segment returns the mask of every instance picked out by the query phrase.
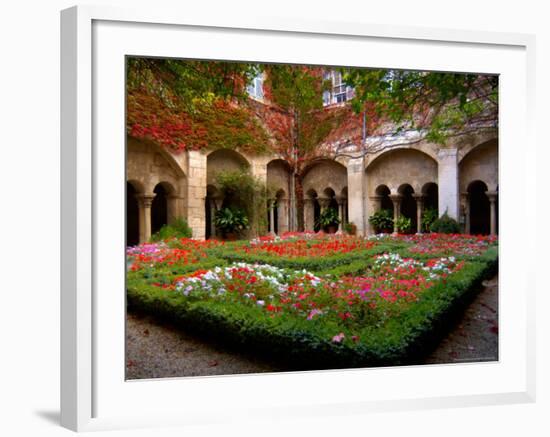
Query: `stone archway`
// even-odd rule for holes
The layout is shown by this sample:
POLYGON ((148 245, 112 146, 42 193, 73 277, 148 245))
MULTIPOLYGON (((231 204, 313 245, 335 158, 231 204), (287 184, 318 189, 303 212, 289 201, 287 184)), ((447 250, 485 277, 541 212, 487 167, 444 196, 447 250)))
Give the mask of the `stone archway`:
POLYGON ((153 191, 154 195, 151 206, 151 233, 154 234, 160 230, 163 226, 172 222, 173 215, 173 207, 172 200, 175 190, 168 182, 160 182, 155 187, 153 191))
POLYGON ((370 215, 380 209, 390 209, 393 213, 394 223, 402 212, 413 222, 412 231, 421 232, 421 219, 424 197, 421 187, 438 180, 438 163, 433 156, 424 151, 411 148, 398 148, 384 152, 370 160, 366 168, 367 191, 370 201, 368 210, 370 215))
POLYGON ((267 202, 267 214, 268 232, 272 234, 280 234, 289 231, 291 224, 291 219, 290 198, 289 194, 291 189, 290 184, 290 177, 291 173, 290 168, 287 162, 281 159, 275 159, 268 162, 266 169, 266 180, 268 191, 273 194, 267 202))
POLYGON ((459 164, 459 176, 462 210, 462 217, 465 232, 473 234, 497 234, 498 212, 497 202, 498 198, 497 188, 498 184, 498 141, 494 139, 473 147, 464 155, 459 164))
POLYGON ((417 212, 420 208, 417 208, 417 202, 414 196, 415 195, 413 187, 409 184, 404 184, 399 187, 398 192, 401 197, 400 200, 400 214, 407 218, 411 220, 411 227, 409 232, 415 232, 418 228, 418 216, 417 212))
POLYGON ((140 240, 139 222, 139 210, 138 201, 136 197, 139 192, 129 180, 126 186, 126 246, 133 246, 139 244, 140 240))
POLYGON ((482 181, 478 180, 470 183, 467 189, 469 206, 469 233, 475 235, 479 234, 484 235, 488 235, 491 229, 490 220, 491 208, 489 198, 487 195, 487 185, 482 181))
MULTIPOLYGON (((241 209, 242 205, 238 198, 238 193, 222 193, 217 180, 219 174, 223 172, 250 172, 250 164, 246 158, 241 154, 234 150, 226 149, 218 149, 208 154, 206 162, 206 173, 207 191, 204 204, 205 212, 205 219, 204 221, 206 238, 214 238, 218 236, 214 224, 214 217, 217 211, 223 208, 237 206, 241 209)), ((252 224, 253 218, 248 216, 248 218, 252 224)), ((248 236, 248 230, 245 236, 248 236)))
POLYGON ((316 191, 310 188, 306 193, 304 205, 304 219, 305 231, 311 231, 318 232, 319 228, 317 225, 318 221, 321 211, 321 207, 318 199, 318 195, 316 191))

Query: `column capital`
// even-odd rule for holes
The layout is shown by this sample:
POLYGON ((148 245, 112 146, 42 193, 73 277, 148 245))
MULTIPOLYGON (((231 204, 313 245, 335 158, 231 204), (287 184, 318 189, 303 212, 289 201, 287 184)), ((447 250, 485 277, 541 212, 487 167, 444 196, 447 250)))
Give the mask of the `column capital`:
POLYGON ((384 197, 380 195, 373 195, 368 198, 372 201, 377 201, 382 199, 384 197))
POLYGON ((321 207, 325 208, 329 206, 331 199, 329 198, 318 198, 319 203, 321 207))
POLYGON ((346 200, 347 200, 346 197, 342 196, 336 196, 335 198, 338 204, 339 205, 343 205, 346 200))
POLYGON ((412 197, 416 199, 417 202, 422 201, 426 198, 426 195, 421 193, 414 193, 413 192, 412 197))
POLYGON ((155 193, 150 193, 152 194, 138 194, 134 197, 137 199, 139 206, 144 207, 149 207, 149 209, 152 205, 153 200, 156 195, 155 193))
POLYGON ((390 194, 389 196, 392 201, 395 202, 400 202, 402 200, 403 196, 402 194, 390 194))
POLYGON ((496 191, 486 191, 486 193, 485 193, 489 199, 490 202, 495 202, 497 198, 498 194, 498 192, 496 191))

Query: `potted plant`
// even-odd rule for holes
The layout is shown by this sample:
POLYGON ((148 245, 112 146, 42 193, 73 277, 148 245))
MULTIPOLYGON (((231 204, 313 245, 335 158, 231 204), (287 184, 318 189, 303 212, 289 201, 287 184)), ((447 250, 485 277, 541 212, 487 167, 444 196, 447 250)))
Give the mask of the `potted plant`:
POLYGON ((437 209, 433 208, 428 208, 423 211, 421 222, 423 232, 430 232, 430 228, 433 222, 438 219, 438 213, 437 209))
POLYGON ((357 227, 353 222, 349 222, 344 224, 344 229, 347 234, 352 235, 356 235, 357 231, 357 227))
POLYGON ((397 218, 397 219, 395 223, 395 227, 398 233, 409 233, 412 227, 412 223, 411 219, 402 215, 397 218))
POLYGON ((393 223, 392 212, 387 209, 381 209, 369 217, 369 222, 373 227, 376 233, 391 233, 393 230, 393 223))
POLYGON ((329 233, 336 233, 340 220, 338 215, 338 211, 334 208, 327 208, 322 211, 317 221, 317 226, 322 229, 329 233))
POLYGON ((245 213, 245 211, 239 208, 231 207, 224 207, 217 211, 215 215, 214 222, 215 226, 222 234, 225 239, 232 241, 237 239, 237 234, 248 228, 249 222, 248 218, 245 213))

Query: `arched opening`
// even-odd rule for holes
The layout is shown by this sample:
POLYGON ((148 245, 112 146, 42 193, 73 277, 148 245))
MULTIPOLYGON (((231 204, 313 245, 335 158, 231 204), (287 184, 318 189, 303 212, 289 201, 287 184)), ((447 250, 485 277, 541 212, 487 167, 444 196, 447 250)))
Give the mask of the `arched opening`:
POLYGON ((216 187, 212 185, 207 185, 207 194, 205 198, 205 239, 210 239, 216 237, 216 231, 214 223, 215 215, 218 208, 221 204, 221 195, 219 191, 216 187))
POLYGON ((417 228, 417 220, 416 201, 413 196, 414 190, 410 184, 404 184, 399 187, 398 191, 402 196, 400 207, 400 213, 405 217, 411 220, 411 226, 407 232, 415 232, 417 228))
POLYGON ((306 231, 313 231, 318 232, 319 228, 318 223, 321 211, 317 193, 314 189, 309 189, 306 194, 304 208, 304 223, 306 231))
POLYGON ((475 235, 479 234, 486 235, 490 233, 490 203, 486 194, 487 190, 487 185, 482 181, 476 180, 478 181, 471 182, 468 186, 469 215, 470 221, 470 233, 475 235))
POLYGON ((496 229, 495 229, 497 236, 499 233, 499 201, 498 190, 498 186, 497 184, 496 190, 497 194, 495 202, 495 211, 496 215, 495 219, 496 223, 496 229))
POLYGON ((319 200, 320 208, 320 217, 321 221, 317 227, 321 230, 331 233, 335 233, 338 229, 339 209, 338 201, 336 199, 336 193, 332 188, 328 187, 323 190, 323 198, 319 200))
POLYGON ((379 196, 379 205, 381 210, 388 210, 391 212, 391 216, 393 216, 393 203, 390 197, 389 197, 391 192, 389 188, 385 185, 381 185, 376 188, 375 192, 376 196, 379 196))
POLYGON ((342 225, 349 222, 348 201, 348 190, 347 186, 342 189, 341 195, 343 203, 342 210, 342 225))
POLYGON ((422 193, 424 196, 424 209, 433 209, 438 212, 438 184, 431 182, 424 185, 422 189, 422 193))
POLYGON ((126 246, 133 246, 139 244, 139 211, 138 202, 136 198, 137 192, 131 182, 127 182, 126 193, 126 246))
POLYGON ((168 223, 168 196, 169 192, 167 188, 163 183, 158 183, 155 187, 153 191, 155 193, 155 197, 153 199, 151 207, 151 233, 154 234, 160 230, 160 228, 168 223))

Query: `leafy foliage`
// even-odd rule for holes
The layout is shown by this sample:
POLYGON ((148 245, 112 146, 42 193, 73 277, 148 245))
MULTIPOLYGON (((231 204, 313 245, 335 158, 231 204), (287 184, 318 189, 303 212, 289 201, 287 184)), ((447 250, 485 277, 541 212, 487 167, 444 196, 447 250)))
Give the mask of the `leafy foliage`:
POLYGON ((498 76, 486 75, 384 69, 380 70, 351 68, 342 70, 344 81, 355 89, 355 96, 352 101, 353 108, 358 113, 368 107, 383 121, 389 122, 390 133, 397 134, 404 130, 424 130, 426 139, 442 144, 448 136, 472 128, 495 127, 498 120, 498 76))
POLYGON ((267 226, 267 206, 268 190, 264 183, 259 179, 251 175, 247 169, 233 171, 222 171, 216 175, 216 183, 224 197, 224 205, 233 206, 244 211, 249 220, 251 226, 260 234, 264 233, 267 226))
POLYGON ((257 71, 256 65, 213 61, 192 61, 165 59, 129 58, 127 67, 127 132, 134 137, 150 140, 175 152, 183 150, 197 150, 205 148, 226 148, 257 152, 267 151, 268 135, 258 119, 247 105, 245 86, 257 71))
POLYGON ((347 234, 351 235, 355 235, 357 231, 357 226, 352 222, 346 222, 344 225, 344 229, 347 234))
POLYGON ((430 227, 431 232, 452 234, 456 233, 460 233, 461 229, 459 224, 456 220, 452 218, 445 212, 441 217, 434 221, 430 227))
POLYGON ((368 219, 370 224, 374 227, 377 233, 382 232, 392 232, 394 224, 393 222, 392 211, 388 209, 382 209, 377 211, 372 215, 368 219))
POLYGON ((429 232, 432 224, 438 217, 438 210, 435 208, 427 208, 423 211, 422 218, 422 228, 423 232, 429 232))
POLYGON ((411 231, 412 227, 412 223, 411 219, 403 215, 400 215, 397 220, 396 219, 395 226, 396 228, 399 233, 407 233, 411 231))
POLYGON ((326 228, 330 226, 334 226, 339 224, 340 220, 337 209, 329 207, 322 211, 317 220, 316 225, 322 228, 326 228))
POLYGON ((151 241, 160 241, 165 240, 171 238, 192 238, 192 231, 187 222, 184 218, 177 218, 173 223, 162 226, 156 233, 151 236, 151 241))
POLYGON ((215 226, 225 235, 232 233, 238 233, 243 231, 249 227, 249 221, 245 211, 243 209, 235 207, 224 207, 216 212, 214 220, 215 226))

